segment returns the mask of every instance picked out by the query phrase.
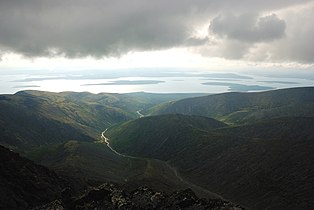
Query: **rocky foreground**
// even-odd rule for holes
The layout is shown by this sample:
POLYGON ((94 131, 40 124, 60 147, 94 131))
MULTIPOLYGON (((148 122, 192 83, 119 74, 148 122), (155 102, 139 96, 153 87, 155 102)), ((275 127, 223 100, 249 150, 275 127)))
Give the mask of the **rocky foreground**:
POLYGON ((62 193, 62 199, 54 201, 41 207, 34 208, 33 210, 76 209, 125 209, 129 210, 136 209, 189 209, 201 210, 204 209, 235 210, 245 209, 237 205, 235 205, 227 201, 217 199, 213 200, 202 199, 198 198, 192 190, 188 189, 175 192, 169 195, 162 192, 158 192, 146 187, 141 187, 133 191, 129 192, 124 189, 113 184, 106 183, 97 188, 93 188, 82 196, 77 198, 71 196, 71 191, 69 188, 64 190, 62 193))

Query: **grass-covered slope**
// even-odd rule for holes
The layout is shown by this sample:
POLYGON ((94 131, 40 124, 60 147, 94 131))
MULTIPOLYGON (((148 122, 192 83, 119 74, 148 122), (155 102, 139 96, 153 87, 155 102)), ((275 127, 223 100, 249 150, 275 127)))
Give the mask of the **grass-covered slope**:
POLYGON ((52 201, 55 199, 59 198, 62 190, 66 185, 64 180, 59 177, 53 172, 42 166, 36 164, 31 161, 24 158, 6 148, 0 146, 0 160, 1 158, 0 167, 0 209, 26 209, 52 201))
POLYGON ((22 96, 17 95, 13 96, 2 96, 0 102, 0 143, 15 149, 23 150, 42 145, 67 141, 65 140, 74 139, 84 141, 91 141, 93 138, 81 129, 84 126, 74 125, 70 122, 69 117, 65 117, 65 113, 56 107, 36 97, 30 96, 22 96), (63 115, 63 118, 59 117, 63 115))
POLYGON ((110 140, 111 145, 115 148, 118 148, 120 152, 131 154, 136 156, 151 157, 159 158, 163 160, 167 160, 174 154, 181 151, 184 148, 181 146, 186 146, 190 144, 193 144, 194 138, 198 138, 203 131, 226 126, 225 124, 210 118, 195 116, 187 116, 179 114, 171 114, 169 115, 164 115, 141 118, 133 121, 129 121, 117 126, 110 128, 106 133, 110 140))
MULTIPOLYGON (((168 177, 169 181, 165 183, 163 178, 168 175, 165 170, 161 165, 153 165, 159 162, 151 163, 152 167, 163 171, 163 173, 155 174, 157 180, 139 180, 136 184, 136 180, 132 180, 131 186, 128 184, 118 184, 98 182, 102 183, 99 187, 95 188, 96 182, 86 188, 84 194, 80 191, 76 191, 76 188, 80 188, 88 184, 83 181, 78 182, 71 180, 69 176, 65 179, 60 177, 54 172, 27 159, 22 157, 6 148, 0 146, 0 156, 1 160, 0 167, 1 171, 0 178, 0 209, 100 209, 159 209, 163 208, 170 209, 187 208, 191 209, 224 208, 232 208, 240 209, 240 206, 218 199, 204 200, 206 199, 199 199, 191 189, 182 190, 173 192, 178 189, 175 185, 175 177, 168 177), (154 181, 156 186, 153 189, 146 187, 154 181)), ((68 148, 73 147, 74 142, 69 142, 70 145, 64 146, 68 148)), ((56 147, 48 150, 51 152, 61 149, 56 147)), ((115 161, 110 164, 116 164, 119 162, 115 161)), ((86 149, 95 149, 88 146, 86 149)), ((102 165, 109 162, 109 159, 106 163, 102 161, 102 165)), ((93 155, 101 155, 99 152, 93 155)), ((147 169, 152 173, 153 169, 147 169)), ((133 174, 138 178, 139 174, 133 174)), ((128 172, 129 176, 133 171, 128 172)), ((115 175, 121 176, 119 173, 115 175)), ((125 171, 130 168, 126 168, 125 171)))
POLYGON ((284 117, 288 116, 303 117, 314 116, 314 87, 302 87, 300 88, 295 88, 276 90, 264 92, 252 93, 226 93, 206 96, 184 99, 170 103, 166 106, 162 106, 158 108, 152 109, 154 114, 178 113, 190 115, 200 115, 222 120, 225 122, 233 124, 251 122, 262 119, 268 119, 278 117, 284 117))
POLYGON ((167 164, 163 161, 145 158, 135 158, 120 156, 115 153, 102 143, 95 143, 71 141, 63 144, 52 145, 35 149, 27 154, 27 157, 55 171, 59 174, 65 177, 71 177, 77 180, 83 179, 86 183, 89 180, 93 180, 99 183, 109 181, 125 185, 128 189, 133 189, 144 185, 149 186, 157 190, 162 190, 166 192, 172 192, 179 189, 192 188, 199 196, 203 197, 218 198, 210 192, 209 192, 198 187, 192 186, 177 176, 175 171, 167 164))
POLYGON ((27 150, 39 146, 65 142, 70 140, 89 141, 98 137, 101 131, 114 124, 139 117, 136 111, 156 105, 158 103, 175 98, 176 99, 192 95, 160 94, 139 93, 129 94, 121 94, 107 93, 93 94, 86 92, 79 93, 73 92, 68 92, 56 93, 40 91, 22 91, 12 95, 0 95, 0 144, 19 150, 27 150))
POLYGON ((69 142, 37 148, 27 154, 27 157, 58 172, 59 173, 68 176, 83 177, 94 180, 103 181, 124 182, 129 177, 134 176, 133 172, 130 167, 134 166, 135 169, 137 166, 140 171, 145 167, 145 161, 130 160, 134 163, 131 164, 129 159, 118 156, 109 149, 105 144, 99 143, 87 142, 69 141, 69 142))
MULTIPOLYGON (((219 133, 224 133, 225 137, 217 139, 221 141, 231 142, 232 143, 214 157, 208 158, 204 155, 202 161, 204 164, 193 172, 194 178, 207 186, 211 187, 214 192, 221 193, 228 198, 236 199, 237 201, 247 205, 254 209, 262 209, 266 208, 275 209, 309 209, 313 208, 314 171, 312 164, 314 160, 314 156, 312 152, 314 148, 314 118, 281 118, 229 129, 222 129, 219 133), (229 189, 226 195, 226 189, 229 189)), ((202 151, 209 153, 216 152, 211 146, 202 151)), ((180 165, 184 166, 181 161, 180 165)))
POLYGON ((112 145, 119 151, 129 154, 156 158, 168 161, 174 166, 178 168, 180 173, 191 181, 235 202, 253 209, 311 209, 314 205, 312 197, 314 190, 314 170, 312 166, 314 159, 314 118, 307 118, 293 117, 272 119, 235 127, 202 128, 198 129, 185 123, 185 116, 179 115, 181 119, 176 122, 172 119, 174 115, 165 115, 147 119, 143 118, 114 127, 108 133, 112 145))
POLYGON ((9 147, 21 150, 27 150, 39 146, 50 144, 65 142, 70 140, 91 141, 98 137, 101 131, 112 124, 124 121, 132 118, 131 114, 121 108, 114 106, 120 100, 115 96, 102 94, 102 96, 88 93, 73 93, 69 92, 63 93, 55 93, 35 91, 23 91, 13 95, 4 95, 0 96, 0 132, 1 136, 0 143, 9 147))

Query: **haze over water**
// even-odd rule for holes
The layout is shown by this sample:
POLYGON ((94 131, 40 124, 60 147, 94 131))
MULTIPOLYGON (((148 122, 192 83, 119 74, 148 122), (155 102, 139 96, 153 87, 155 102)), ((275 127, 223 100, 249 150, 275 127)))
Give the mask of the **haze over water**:
POLYGON ((37 90, 57 92, 68 91, 100 93, 100 92, 117 93, 140 92, 167 93, 218 93, 231 91, 236 92, 241 92, 262 91, 283 88, 306 86, 312 86, 314 79, 307 74, 300 74, 299 78, 292 77, 288 75, 281 74, 270 76, 266 74, 259 74, 252 72, 242 72, 238 73, 230 72, 215 72, 188 70, 182 71, 168 70, 148 71, 144 69, 137 70, 123 71, 122 70, 110 71, 84 71, 61 73, 63 72, 56 72, 44 74, 39 74, 35 72, 28 74, 6 74, 1 76, 0 93, 9 93, 11 94, 23 90, 37 90))

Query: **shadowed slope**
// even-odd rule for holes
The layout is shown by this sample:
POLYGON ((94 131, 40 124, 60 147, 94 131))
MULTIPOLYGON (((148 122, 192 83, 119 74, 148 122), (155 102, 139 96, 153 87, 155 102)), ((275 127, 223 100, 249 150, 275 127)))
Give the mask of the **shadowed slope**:
POLYGON ((162 158, 162 160, 167 160, 174 154, 182 150, 182 146, 193 144, 194 133, 200 133, 204 130, 219 128, 226 126, 225 124, 210 118, 194 116, 186 116, 178 114, 171 115, 165 115, 141 118, 136 120, 127 122, 111 128, 107 131, 111 144, 114 148, 118 148, 121 153, 126 153, 138 156, 162 158))
POLYGON ((193 183, 206 188, 221 195, 225 198, 253 209, 287 209, 308 209, 314 206, 312 196, 314 192, 314 173, 312 165, 314 158, 313 152, 314 148, 314 118, 279 118, 242 126, 211 129, 190 129, 189 126, 181 128, 181 124, 168 124, 163 122, 172 122, 173 115, 164 115, 170 119, 159 120, 161 116, 149 118, 152 122, 148 125, 144 118, 131 122, 123 124, 119 127, 113 127, 108 133, 114 147, 119 151, 129 154, 154 158, 168 161, 171 165, 175 166, 182 175, 193 183), (156 129, 161 125, 170 126, 159 131, 163 133, 171 132, 166 142, 160 147, 166 135, 156 134, 156 129))
POLYGON ((0 209, 25 209, 51 201, 59 197, 63 188, 65 187, 65 181, 57 176, 55 173, 42 166, 36 164, 31 161, 19 156, 18 154, 10 151, 10 150, 0 146, 0 160, 1 158, 0 167, 0 209))

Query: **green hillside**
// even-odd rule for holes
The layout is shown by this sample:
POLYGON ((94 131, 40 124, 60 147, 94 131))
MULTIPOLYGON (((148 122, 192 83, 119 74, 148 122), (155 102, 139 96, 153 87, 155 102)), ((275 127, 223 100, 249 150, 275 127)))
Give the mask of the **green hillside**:
POLYGON ((175 169, 171 168, 167 163, 159 160, 145 158, 129 157, 119 156, 108 148, 105 144, 99 143, 82 142, 74 141, 70 141, 66 143, 41 147, 27 153, 27 157, 55 171, 63 177, 71 177, 77 180, 83 179, 87 183, 89 179, 99 183, 111 181, 112 182, 122 184, 128 188, 133 189, 145 185, 157 190, 161 190, 170 193, 176 190, 188 188, 192 188, 198 196, 209 198, 219 198, 215 194, 182 180, 176 174, 175 169))
POLYGON ((141 118, 133 121, 126 122, 120 125, 110 128, 106 133, 111 140, 111 144, 114 148, 118 148, 120 152, 138 156, 158 158, 163 160, 167 160, 174 154, 182 150, 182 145, 193 144, 194 133, 198 134, 210 129, 219 128, 226 126, 225 124, 209 118, 196 116, 186 116, 178 114, 173 114, 171 115, 165 115, 141 118))
POLYGON ((189 115, 197 115, 215 118, 230 124, 247 123, 262 119, 269 119, 277 117, 284 117, 288 116, 301 117, 314 117, 314 87, 303 87, 301 88, 295 88, 276 90, 264 92, 252 93, 227 93, 191 98, 181 100, 173 102, 165 106, 161 106, 158 108, 152 109, 154 115, 172 113, 179 113, 189 115))
POLYGON ((92 137, 85 132, 82 131, 80 125, 75 125, 75 126, 65 119, 57 119, 60 115, 64 115, 62 111, 53 106, 34 97, 21 96, 23 97, 17 96, 2 97, 0 104, 0 123, 1 143, 15 149, 23 150, 42 145, 64 141, 67 139, 75 139, 83 141, 91 141, 92 137), (47 115, 53 115, 54 118, 47 116, 41 112, 47 112, 47 115))
POLYGON ((254 209, 312 209, 314 205, 312 197, 314 186, 313 172, 314 130, 314 88, 306 87, 255 93, 229 93, 175 100, 188 95, 184 94, 152 94, 144 93, 122 94, 98 94, 69 92, 55 93, 36 91, 24 91, 11 95, 0 95, 0 144, 17 151, 38 163, 45 165, 67 179, 84 183, 91 182, 95 183, 111 181, 121 184, 132 190, 143 185, 168 192, 178 189, 191 188, 201 197, 217 197, 214 192, 235 203, 254 209), (109 138, 110 144, 119 154, 112 150, 100 139, 100 133, 108 128, 104 135, 109 138), (161 115, 140 118, 138 110, 145 115, 153 113, 161 115))
POLYGON ((139 99, 143 103, 142 107, 139 108, 144 111, 143 112, 143 113, 148 114, 150 108, 157 104, 157 105, 170 102, 171 101, 175 101, 187 98, 203 96, 207 95, 209 94, 201 93, 152 93, 140 92, 137 92, 133 93, 126 93, 122 95, 128 96, 139 99))
POLYGON ((12 95, 0 95, 0 144, 22 151, 44 145, 66 142, 70 140, 91 141, 98 138, 101 132, 106 128, 114 124, 126 121, 131 119, 138 118, 136 111, 153 106, 160 102, 170 99, 193 95, 194 94, 152 94, 148 93, 120 94, 111 94, 107 93, 93 94, 85 92, 81 93, 69 92, 56 93, 39 91, 22 91, 12 95))
POLYGON ((122 183, 128 178, 136 175, 140 171, 144 170, 145 166, 145 161, 137 160, 130 160, 126 158, 118 156, 109 149, 105 144, 89 142, 70 141, 65 143, 37 148, 27 154, 27 157, 43 165, 47 166, 57 172, 64 175, 69 175, 77 177, 83 177, 95 180, 104 181, 112 181, 122 183), (138 171, 133 174, 130 167, 138 168, 138 171))
POLYGON ((107 106, 94 104, 89 104, 83 101, 79 102, 69 99, 61 94, 42 92, 20 92, 14 95, 2 95, 0 98, 0 130, 1 136, 0 143, 9 147, 21 150, 27 150, 34 147, 49 144, 63 142, 70 140, 91 141, 99 136, 99 132, 104 128, 114 123, 120 122, 132 118, 126 113, 116 108, 112 108, 107 106))
MULTIPOLYGON (((120 152, 150 158, 157 158, 168 162, 179 170, 182 175, 195 184, 205 187, 211 191, 215 192, 230 200, 253 209, 282 209, 286 208, 297 209, 307 209, 314 206, 312 197, 314 188, 313 169, 312 164, 314 160, 314 156, 312 152, 314 148, 314 118, 279 118, 236 127, 208 128, 198 129, 185 123, 179 123, 172 119, 174 115, 152 117, 147 119, 143 118, 114 127, 107 132, 112 146, 120 152), (160 127, 164 128, 156 130, 160 127)), ((184 122, 189 120, 184 120, 185 116, 179 115, 181 119, 179 121, 184 122)), ((191 120, 191 115, 185 117, 191 120)))

